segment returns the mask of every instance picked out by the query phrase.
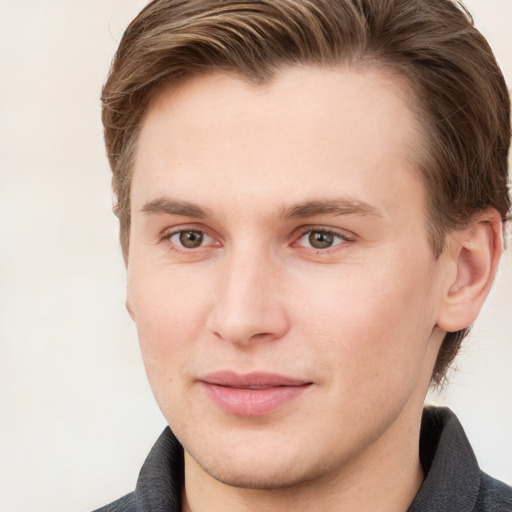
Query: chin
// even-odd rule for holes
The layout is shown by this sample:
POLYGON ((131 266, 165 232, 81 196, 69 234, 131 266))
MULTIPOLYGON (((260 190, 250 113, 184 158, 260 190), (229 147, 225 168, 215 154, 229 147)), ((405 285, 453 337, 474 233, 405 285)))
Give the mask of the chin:
POLYGON ((283 489, 296 487, 315 478, 311 469, 306 474, 301 471, 301 467, 307 467, 309 465, 275 460, 275 457, 267 457, 263 460, 249 460, 245 458, 230 458, 228 461, 224 459, 220 462, 214 461, 199 461, 194 459, 193 463, 197 464, 211 477, 223 484, 238 488, 261 490, 283 489))
POLYGON ((283 489, 296 487, 320 477, 328 471, 324 457, 304 449, 304 445, 299 443, 291 443, 284 435, 274 436, 264 435, 260 432, 254 436, 239 436, 233 435, 218 439, 210 445, 210 450, 204 445, 189 444, 185 438, 182 442, 186 450, 185 464, 199 467, 207 474, 219 482, 233 487, 258 490, 283 489))

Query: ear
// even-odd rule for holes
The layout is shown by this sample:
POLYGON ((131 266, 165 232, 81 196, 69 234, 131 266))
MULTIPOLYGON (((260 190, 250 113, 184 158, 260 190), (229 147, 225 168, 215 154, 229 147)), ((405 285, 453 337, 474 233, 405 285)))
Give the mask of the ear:
POLYGON ((129 314, 133 321, 135 321, 135 315, 128 295, 127 293, 126 303, 125 301, 125 306, 129 314))
POLYGON ((470 326, 477 318, 493 283, 503 249, 503 233, 501 216, 494 210, 485 210, 472 220, 470 224, 464 229, 452 232, 447 237, 445 253, 442 258, 448 258, 448 266, 450 270, 446 275, 446 279, 443 283, 443 300, 439 313, 437 325, 446 332, 454 332, 470 326))

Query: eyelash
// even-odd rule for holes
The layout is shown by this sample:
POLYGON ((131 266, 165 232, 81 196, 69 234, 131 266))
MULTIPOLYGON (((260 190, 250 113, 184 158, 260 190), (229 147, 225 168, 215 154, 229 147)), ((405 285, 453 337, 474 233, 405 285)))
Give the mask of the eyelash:
MULTIPOLYGON (((182 233, 192 232, 201 234, 204 237, 208 237, 215 241, 215 237, 211 235, 205 230, 195 226, 183 226, 178 229, 176 228, 169 230, 164 231, 161 236, 160 241, 163 242, 167 242, 171 249, 172 250, 182 254, 190 254, 191 251, 196 251, 199 249, 204 249, 206 245, 201 245, 197 247, 193 248, 188 248, 183 246, 178 243, 170 241, 173 237, 182 233)), ((217 243, 215 245, 219 246, 221 244, 217 243)))
POLYGON ((306 250, 313 251, 317 254, 322 254, 329 253, 333 251, 340 250, 340 246, 344 246, 348 243, 352 242, 356 239, 354 236, 346 232, 320 226, 307 226, 301 230, 298 236, 294 240, 292 245, 296 245, 307 235, 313 233, 318 233, 331 235, 339 239, 341 241, 325 248, 319 248, 300 246, 302 248, 306 250))

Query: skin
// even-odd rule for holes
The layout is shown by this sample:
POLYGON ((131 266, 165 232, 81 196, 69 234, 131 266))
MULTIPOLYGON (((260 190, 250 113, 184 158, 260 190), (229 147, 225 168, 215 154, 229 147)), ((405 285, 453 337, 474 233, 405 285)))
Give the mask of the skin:
MULTIPOLYGON (((408 96, 401 82, 381 71, 298 67, 281 71, 267 87, 255 87, 232 75, 218 73, 192 78, 160 95, 145 118, 136 155, 132 187, 132 220, 128 265, 128 309, 136 323, 147 375, 161 410, 185 449, 186 485, 183 495, 183 510, 353 510, 406 511, 424 478, 417 451, 422 406, 444 330, 469 321, 460 313, 460 292, 484 274, 478 259, 463 243, 476 237, 468 233, 449 241, 445 252, 435 261, 427 239, 424 190, 412 159, 421 134, 407 103, 408 96), (250 417, 225 412, 210 398, 201 381, 205 375, 218 371, 269 372, 309 382, 305 391, 268 414, 250 417), (197 246, 183 247, 187 230, 197 246), (318 248, 318 238, 328 246, 318 248)), ((475 228, 478 239, 490 245, 485 229, 475 228)))

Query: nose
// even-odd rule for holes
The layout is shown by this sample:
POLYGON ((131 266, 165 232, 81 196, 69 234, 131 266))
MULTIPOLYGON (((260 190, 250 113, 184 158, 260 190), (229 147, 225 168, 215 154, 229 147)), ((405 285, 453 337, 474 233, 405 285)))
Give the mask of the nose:
POLYGON ((258 340, 277 340, 283 337, 289 328, 289 323, 284 302, 284 297, 280 290, 282 274, 277 263, 267 256, 258 255, 251 251, 240 251, 233 253, 222 262, 223 267, 219 279, 219 284, 207 323, 208 329, 218 338, 242 347, 248 347, 258 340))

